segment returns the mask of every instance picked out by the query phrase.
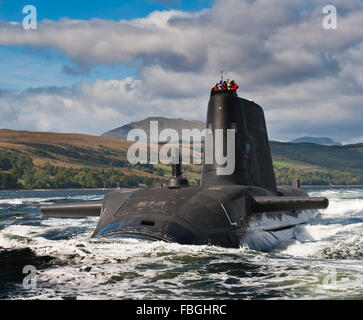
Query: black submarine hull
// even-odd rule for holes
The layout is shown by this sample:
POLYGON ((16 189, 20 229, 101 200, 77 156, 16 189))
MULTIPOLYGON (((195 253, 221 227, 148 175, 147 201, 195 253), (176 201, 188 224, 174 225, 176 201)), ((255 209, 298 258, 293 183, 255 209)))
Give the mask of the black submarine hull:
POLYGON ((329 201, 325 198, 310 198, 301 188, 290 186, 276 186, 263 109, 253 102, 228 94, 218 94, 211 97, 208 107, 207 120, 207 128, 213 132, 217 129, 223 129, 223 139, 213 139, 213 149, 226 151, 227 129, 234 129, 235 133, 234 151, 230 159, 236 164, 232 173, 225 175, 217 173, 224 167, 214 157, 211 163, 203 163, 201 186, 189 187, 186 179, 181 177, 181 165, 177 168, 173 166, 173 176, 167 188, 139 189, 113 192, 106 195, 101 203, 92 203, 76 205, 43 207, 41 211, 50 216, 101 216, 92 237, 133 237, 194 245, 213 245, 234 248, 245 246, 257 251, 269 251, 281 241, 294 238, 296 227, 309 221, 316 209, 326 208, 329 201))
POLYGON ((133 237, 192 245, 213 245, 225 247, 236 248, 247 245, 251 249, 261 251, 270 251, 279 241, 293 238, 296 226, 307 222, 313 213, 311 210, 327 206, 327 200, 323 198, 310 198, 300 189, 285 186, 285 196, 278 197, 280 202, 276 202, 276 197, 262 188, 232 185, 227 186, 195 187, 176 189, 142 189, 124 192, 120 191, 113 192, 105 196, 102 207, 100 221, 92 237, 133 237), (278 203, 286 207, 297 208, 304 204, 309 210, 275 211, 278 203))

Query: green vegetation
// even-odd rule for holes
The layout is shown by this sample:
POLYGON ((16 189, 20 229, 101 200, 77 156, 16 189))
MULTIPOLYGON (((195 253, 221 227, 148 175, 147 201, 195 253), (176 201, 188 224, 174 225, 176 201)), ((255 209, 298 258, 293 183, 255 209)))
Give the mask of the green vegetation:
MULTIPOLYGON (((164 184, 170 175, 170 169, 169 171, 159 166, 137 164, 133 166, 127 166, 128 170, 135 169, 154 175, 154 177, 136 175, 134 174, 126 175, 118 168, 92 168, 86 167, 77 169, 58 166, 54 166, 47 162, 39 166, 35 166, 30 156, 21 156, 8 152, 0 151, 0 189, 21 189, 74 188, 109 188, 122 187, 129 188, 142 186, 145 187, 151 187, 164 184)), ((274 161, 276 179, 278 184, 290 184, 295 179, 299 178, 302 185, 344 185, 363 184, 363 170, 355 169, 345 169, 341 170, 321 168, 299 169, 299 163, 287 160, 283 161, 274 161)), ((200 173, 200 166, 185 165, 184 167, 186 176, 193 174, 196 175, 200 173)), ((199 184, 199 178, 192 179, 190 181, 192 185, 199 184)))
POLYGON ((299 143, 297 144, 285 143, 270 141, 270 147, 272 155, 281 157, 287 159, 292 160, 336 170, 342 170, 342 168, 363 170, 363 144, 339 146, 327 146, 310 143, 299 143))
POLYGON ((299 178, 302 185, 356 185, 363 184, 363 144, 348 145, 342 146, 327 146, 308 143, 300 143, 296 144, 276 142, 271 141, 270 144, 271 151, 274 158, 275 175, 278 184, 290 184, 294 179, 299 178))
MULTIPOLYGON (((91 169, 86 167, 78 169, 55 166, 53 166, 48 162, 41 166, 35 166, 31 158, 26 156, 18 156, 8 152, 0 152, 0 188, 5 189, 32 189, 39 188, 43 189, 52 188, 109 188, 122 187, 129 188, 142 186, 149 187, 155 186, 165 181, 165 178, 151 178, 146 176, 126 175, 122 173, 120 169, 113 168, 109 169, 91 169)), ((148 166, 146 170, 152 171, 148 166)), ((156 170, 161 173, 160 169, 156 170)))
MULTIPOLYGON (((78 135, 71 136, 59 134, 46 135, 30 133, 20 133, 12 131, 3 131, 0 137, 0 189, 77 188, 151 187, 165 184, 171 174, 171 167, 160 164, 156 165, 144 164, 130 165, 126 158, 128 144, 121 140, 115 143, 115 139, 78 135)), ((339 146, 325 146, 308 143, 293 144, 289 143, 270 142, 274 165, 277 184, 290 184, 295 179, 300 179, 302 185, 363 185, 363 144, 339 146)), ((184 175, 188 178, 191 185, 199 185, 201 165, 183 165, 184 175)))
POLYGON ((324 169, 316 170, 297 170, 287 166, 283 167, 275 167, 275 175, 277 184, 282 185, 286 185, 291 184, 294 179, 300 179, 301 185, 358 185, 363 184, 363 171, 355 170, 351 169, 351 170, 346 169, 342 170, 328 170, 324 169))

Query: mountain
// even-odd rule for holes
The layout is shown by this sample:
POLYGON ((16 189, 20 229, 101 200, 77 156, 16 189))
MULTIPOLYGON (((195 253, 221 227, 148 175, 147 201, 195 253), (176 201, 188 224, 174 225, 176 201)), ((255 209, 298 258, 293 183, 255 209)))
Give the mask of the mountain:
POLYGON ((290 161, 297 161, 301 163, 308 164, 322 168, 338 170, 351 169, 363 171, 363 144, 358 144, 339 146, 330 146, 308 143, 285 143, 273 141, 270 141, 270 147, 273 158, 277 160, 280 159, 287 159, 290 161))
MULTIPOLYGON (((120 127, 113 129, 102 134, 101 136, 115 138, 123 140, 127 140, 127 136, 130 130, 135 129, 141 129, 145 131, 148 137, 150 136, 150 121, 158 121, 158 127, 159 133, 163 130, 169 128, 175 129, 178 133, 180 138, 182 135, 182 129, 196 129, 203 130, 205 127, 205 123, 201 121, 192 120, 176 119, 160 117, 150 117, 140 121, 130 123, 120 127)), ((289 141, 289 143, 297 144, 300 143, 312 143, 320 145, 333 146, 343 146, 338 142, 334 142, 331 138, 325 137, 310 137, 302 137, 289 141)))
MULTIPOLYGON (((171 167, 163 164, 153 165, 148 164, 144 165, 136 164, 131 166, 127 159, 127 151, 133 142, 107 137, 100 137, 82 134, 72 134, 7 130, 3 129, 0 132, 0 189, 15 188, 21 184, 27 188, 46 188, 113 187, 117 186, 124 187, 134 187, 138 185, 145 186, 158 186, 160 182, 167 180, 171 174, 171 167), (32 164, 28 165, 30 160, 32 164)), ((193 185, 199 183, 200 175, 200 166, 194 165, 188 165, 184 167, 185 175, 193 185)))
POLYGON ((342 145, 338 142, 333 141, 331 138, 325 137, 302 137, 289 141, 289 143, 312 143, 321 145, 334 146, 340 146, 342 145))
MULTIPOLYGON (((164 181, 170 177, 171 171, 170 166, 160 164, 156 165, 130 165, 127 160, 127 150, 133 143, 118 139, 104 136, 100 137, 80 134, 69 134, 4 130, 0 130, 0 189, 7 174, 12 174, 7 163, 10 158, 3 153, 21 157, 27 156, 31 158, 36 168, 33 176, 28 176, 29 183, 48 170, 43 168, 48 163, 55 168, 68 168, 68 178, 76 177, 80 178, 87 173, 91 177, 100 171, 116 170, 121 173, 114 178, 114 185, 126 186, 125 182, 121 182, 120 177, 126 182, 135 177, 147 182, 147 186, 164 181), (82 168, 87 168, 92 171, 84 173, 82 168)), ((270 141, 270 145, 276 177, 278 184, 289 184, 293 179, 300 178, 303 185, 352 184, 363 184, 363 143, 340 146, 330 146, 308 143, 286 143, 270 141)), ((194 184, 199 184, 201 165, 184 165, 185 176, 194 184)), ((47 184, 34 184, 34 188, 47 187, 47 184)), ((73 187, 65 182, 62 186, 67 187, 73 187)), ((57 169, 51 169, 53 173, 57 169)))
POLYGON ((201 130, 205 128, 205 124, 203 122, 194 120, 174 119, 167 118, 161 117, 151 117, 140 121, 132 122, 123 126, 106 132, 101 135, 105 137, 119 138, 117 139, 127 140, 127 135, 130 130, 135 129, 141 129, 146 132, 148 137, 150 134, 150 121, 158 121, 158 127, 159 133, 163 130, 168 128, 175 129, 178 133, 180 138, 182 135, 182 129, 197 129, 201 130))
POLYGON ((49 162, 52 166, 78 169, 83 168, 101 169, 108 168, 118 168, 127 176, 132 175, 156 177, 152 172, 148 173, 136 168, 128 168, 128 163, 126 158, 127 150, 132 143, 113 138, 92 136, 81 134, 70 134, 43 132, 35 132, 8 130, 0 129, 0 152, 8 152, 16 156, 26 157, 30 157, 35 165, 40 167, 49 162))

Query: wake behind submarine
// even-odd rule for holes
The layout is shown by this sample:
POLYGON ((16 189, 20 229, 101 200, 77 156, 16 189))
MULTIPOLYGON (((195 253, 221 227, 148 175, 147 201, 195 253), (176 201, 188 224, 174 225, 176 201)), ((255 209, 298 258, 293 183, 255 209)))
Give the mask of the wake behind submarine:
MULTIPOLYGON (((235 129, 235 169, 231 175, 218 175, 217 170, 221 167, 214 158, 211 164, 203 163, 200 186, 190 187, 187 180, 182 177, 181 164, 173 164, 173 176, 166 187, 114 191, 106 195, 102 202, 45 206, 40 209, 47 216, 72 217, 101 216, 92 238, 107 237, 132 237, 193 245, 213 245, 232 248, 236 248, 247 245, 250 249, 260 251, 269 251, 281 241, 291 240, 295 237, 296 226, 304 224, 312 218, 313 210, 328 208, 328 199, 319 197, 310 197, 298 186, 276 186, 263 109, 255 103, 226 92, 211 95, 208 107, 206 126, 210 129, 235 129)), ((218 147, 219 141, 213 141, 214 147, 218 147)), ((227 130, 223 130, 223 139, 225 136, 227 130)))

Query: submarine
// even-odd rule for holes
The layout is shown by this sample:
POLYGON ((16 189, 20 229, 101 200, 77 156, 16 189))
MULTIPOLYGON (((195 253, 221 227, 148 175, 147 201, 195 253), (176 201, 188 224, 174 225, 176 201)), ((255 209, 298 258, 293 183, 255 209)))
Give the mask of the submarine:
MULTIPOLYGON (((228 91, 219 93, 211 94, 207 111, 206 126, 213 131, 219 129, 223 129, 223 140, 227 140, 227 129, 235 129, 234 157, 235 163, 233 173, 226 175, 217 174, 221 166, 214 157, 211 163, 206 163, 204 155, 200 186, 189 186, 188 180, 182 176, 182 163, 172 163, 172 177, 164 188, 141 188, 129 190, 118 190, 106 194, 101 202, 88 202, 77 204, 49 205, 40 208, 44 215, 58 217, 79 217, 96 216, 100 217, 92 238, 102 238, 106 237, 119 238, 129 237, 178 243, 188 245, 212 245, 230 248, 248 247, 250 249, 260 251, 270 251, 284 241, 292 240, 296 235, 297 227, 308 222, 317 210, 327 208, 329 203, 328 199, 323 197, 310 197, 298 184, 278 186, 276 184, 263 107, 228 91)), ((220 147, 221 139, 213 141, 213 148, 220 147)))

